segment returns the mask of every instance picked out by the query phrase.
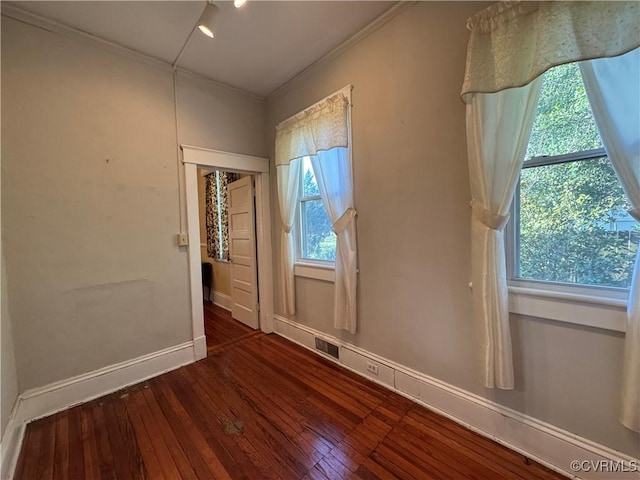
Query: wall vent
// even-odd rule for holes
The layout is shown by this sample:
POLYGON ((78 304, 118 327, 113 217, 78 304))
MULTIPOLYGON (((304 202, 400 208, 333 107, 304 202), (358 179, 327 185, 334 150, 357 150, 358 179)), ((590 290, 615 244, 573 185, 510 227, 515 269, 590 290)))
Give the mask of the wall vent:
POLYGON ((339 358, 339 347, 326 341, 316 337, 315 340, 316 349, 325 353, 337 359, 339 358))

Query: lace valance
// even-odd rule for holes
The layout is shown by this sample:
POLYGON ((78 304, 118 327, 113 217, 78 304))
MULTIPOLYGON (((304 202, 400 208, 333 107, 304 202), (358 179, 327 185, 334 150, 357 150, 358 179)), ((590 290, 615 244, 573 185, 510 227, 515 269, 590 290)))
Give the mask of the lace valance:
POLYGON ((466 103, 471 93, 491 93, 527 84, 550 68, 561 64, 597 58, 619 56, 640 46, 640 3, 632 1, 625 2, 592 1, 564 2, 531 2, 505 1, 490 6, 469 19, 467 25, 471 32, 467 53, 466 70, 461 94, 466 103))
POLYGON ((280 123, 276 128, 276 165, 286 164, 297 158, 314 155, 319 151, 328 150, 332 148, 348 146, 348 111, 349 99, 342 93, 337 93, 280 123))

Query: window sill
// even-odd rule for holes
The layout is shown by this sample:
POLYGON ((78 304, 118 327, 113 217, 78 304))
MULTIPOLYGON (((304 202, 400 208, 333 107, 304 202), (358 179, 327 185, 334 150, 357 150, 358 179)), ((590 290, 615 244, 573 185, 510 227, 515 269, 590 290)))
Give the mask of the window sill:
POLYGON ((579 294, 568 292, 551 291, 537 288, 524 287, 510 285, 509 290, 509 311, 513 313, 565 322, 580 325, 620 332, 626 332, 626 300, 622 298, 617 298, 593 295, 579 294))
POLYGON ((335 282, 335 267, 332 265, 323 265, 299 262, 294 265, 294 275, 300 277, 309 278, 329 282, 335 282))

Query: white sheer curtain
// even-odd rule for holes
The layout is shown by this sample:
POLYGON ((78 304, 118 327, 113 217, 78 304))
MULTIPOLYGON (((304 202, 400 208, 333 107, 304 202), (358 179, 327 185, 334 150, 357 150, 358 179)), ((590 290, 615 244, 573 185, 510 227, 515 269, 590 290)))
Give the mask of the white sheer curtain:
POLYGON ((300 179, 301 159, 294 159, 288 163, 277 167, 277 175, 278 197, 280 211, 282 232, 281 239, 281 261, 279 270, 283 292, 283 306, 285 313, 291 315, 295 314, 295 301, 294 266, 296 251, 295 243, 292 232, 296 213, 300 179))
POLYGON ((301 157, 310 156, 323 202, 333 225, 337 238, 334 322, 335 326, 355 333, 356 327, 357 261, 355 215, 353 196, 353 186, 349 148, 349 110, 350 85, 276 126, 276 162, 279 200, 283 233, 282 238, 282 260, 280 269, 283 288, 282 296, 286 314, 295 314, 295 291, 294 280, 295 246, 291 230, 294 222, 299 185, 301 157))
POLYGON ((508 299, 503 228, 509 219, 509 211, 528 144, 539 95, 541 81, 538 79, 528 85, 488 94, 474 94, 471 101, 467 106, 467 139, 472 201, 472 274, 474 310, 484 332, 482 346, 484 360, 485 386, 490 388, 513 389, 514 381, 509 322, 508 299))
MULTIPOLYGON (((638 84, 640 77, 640 49, 636 49, 631 52, 617 57, 581 62, 580 66, 585 87, 604 146, 631 204, 630 214, 640 222, 640 91, 638 84)), ((623 366, 623 380, 620 422, 631 430, 640 431, 640 253, 636 259, 632 282, 629 295, 623 366)))
POLYGON ((346 330, 355 334, 356 328, 357 251, 356 246, 356 212, 354 208, 352 172, 349 150, 345 148, 336 148, 320 152, 310 158, 323 203, 331 221, 337 237, 335 269, 334 327, 346 330))

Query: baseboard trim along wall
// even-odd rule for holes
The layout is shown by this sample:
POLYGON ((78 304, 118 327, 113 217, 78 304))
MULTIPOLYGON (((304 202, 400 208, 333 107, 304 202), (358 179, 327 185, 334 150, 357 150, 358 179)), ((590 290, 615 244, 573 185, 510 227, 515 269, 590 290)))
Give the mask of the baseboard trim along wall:
POLYGON ((195 358, 194 342, 190 341, 126 361, 41 387, 28 390, 18 396, 4 435, 1 447, 2 459, 1 476, 3 480, 12 478, 22 443, 26 423, 86 402, 194 362, 195 358))
POLYGON ((229 295, 221 293, 217 291, 213 291, 213 303, 218 306, 231 312, 231 307, 232 303, 231 298, 229 295))
POLYGON ((17 397, 15 402, 0 445, 0 479, 11 479, 16 467, 25 429, 25 423, 16 421, 17 409, 19 402, 17 397))
MULTIPOLYGON (((636 459, 547 423, 508 408, 467 391, 433 378, 316 330, 275 314, 274 319, 275 333, 312 351, 319 355, 406 397, 480 434, 497 442, 570 478, 609 480, 612 473, 576 472, 571 471, 571 462, 575 460, 583 461, 592 466, 602 462, 612 462, 627 466, 636 459), (339 346, 339 360, 315 349, 315 337, 339 346), (366 369, 370 363, 375 365, 378 372, 377 376, 366 369)), ((615 473, 615 479, 640 479, 639 472, 620 472, 615 473)))

